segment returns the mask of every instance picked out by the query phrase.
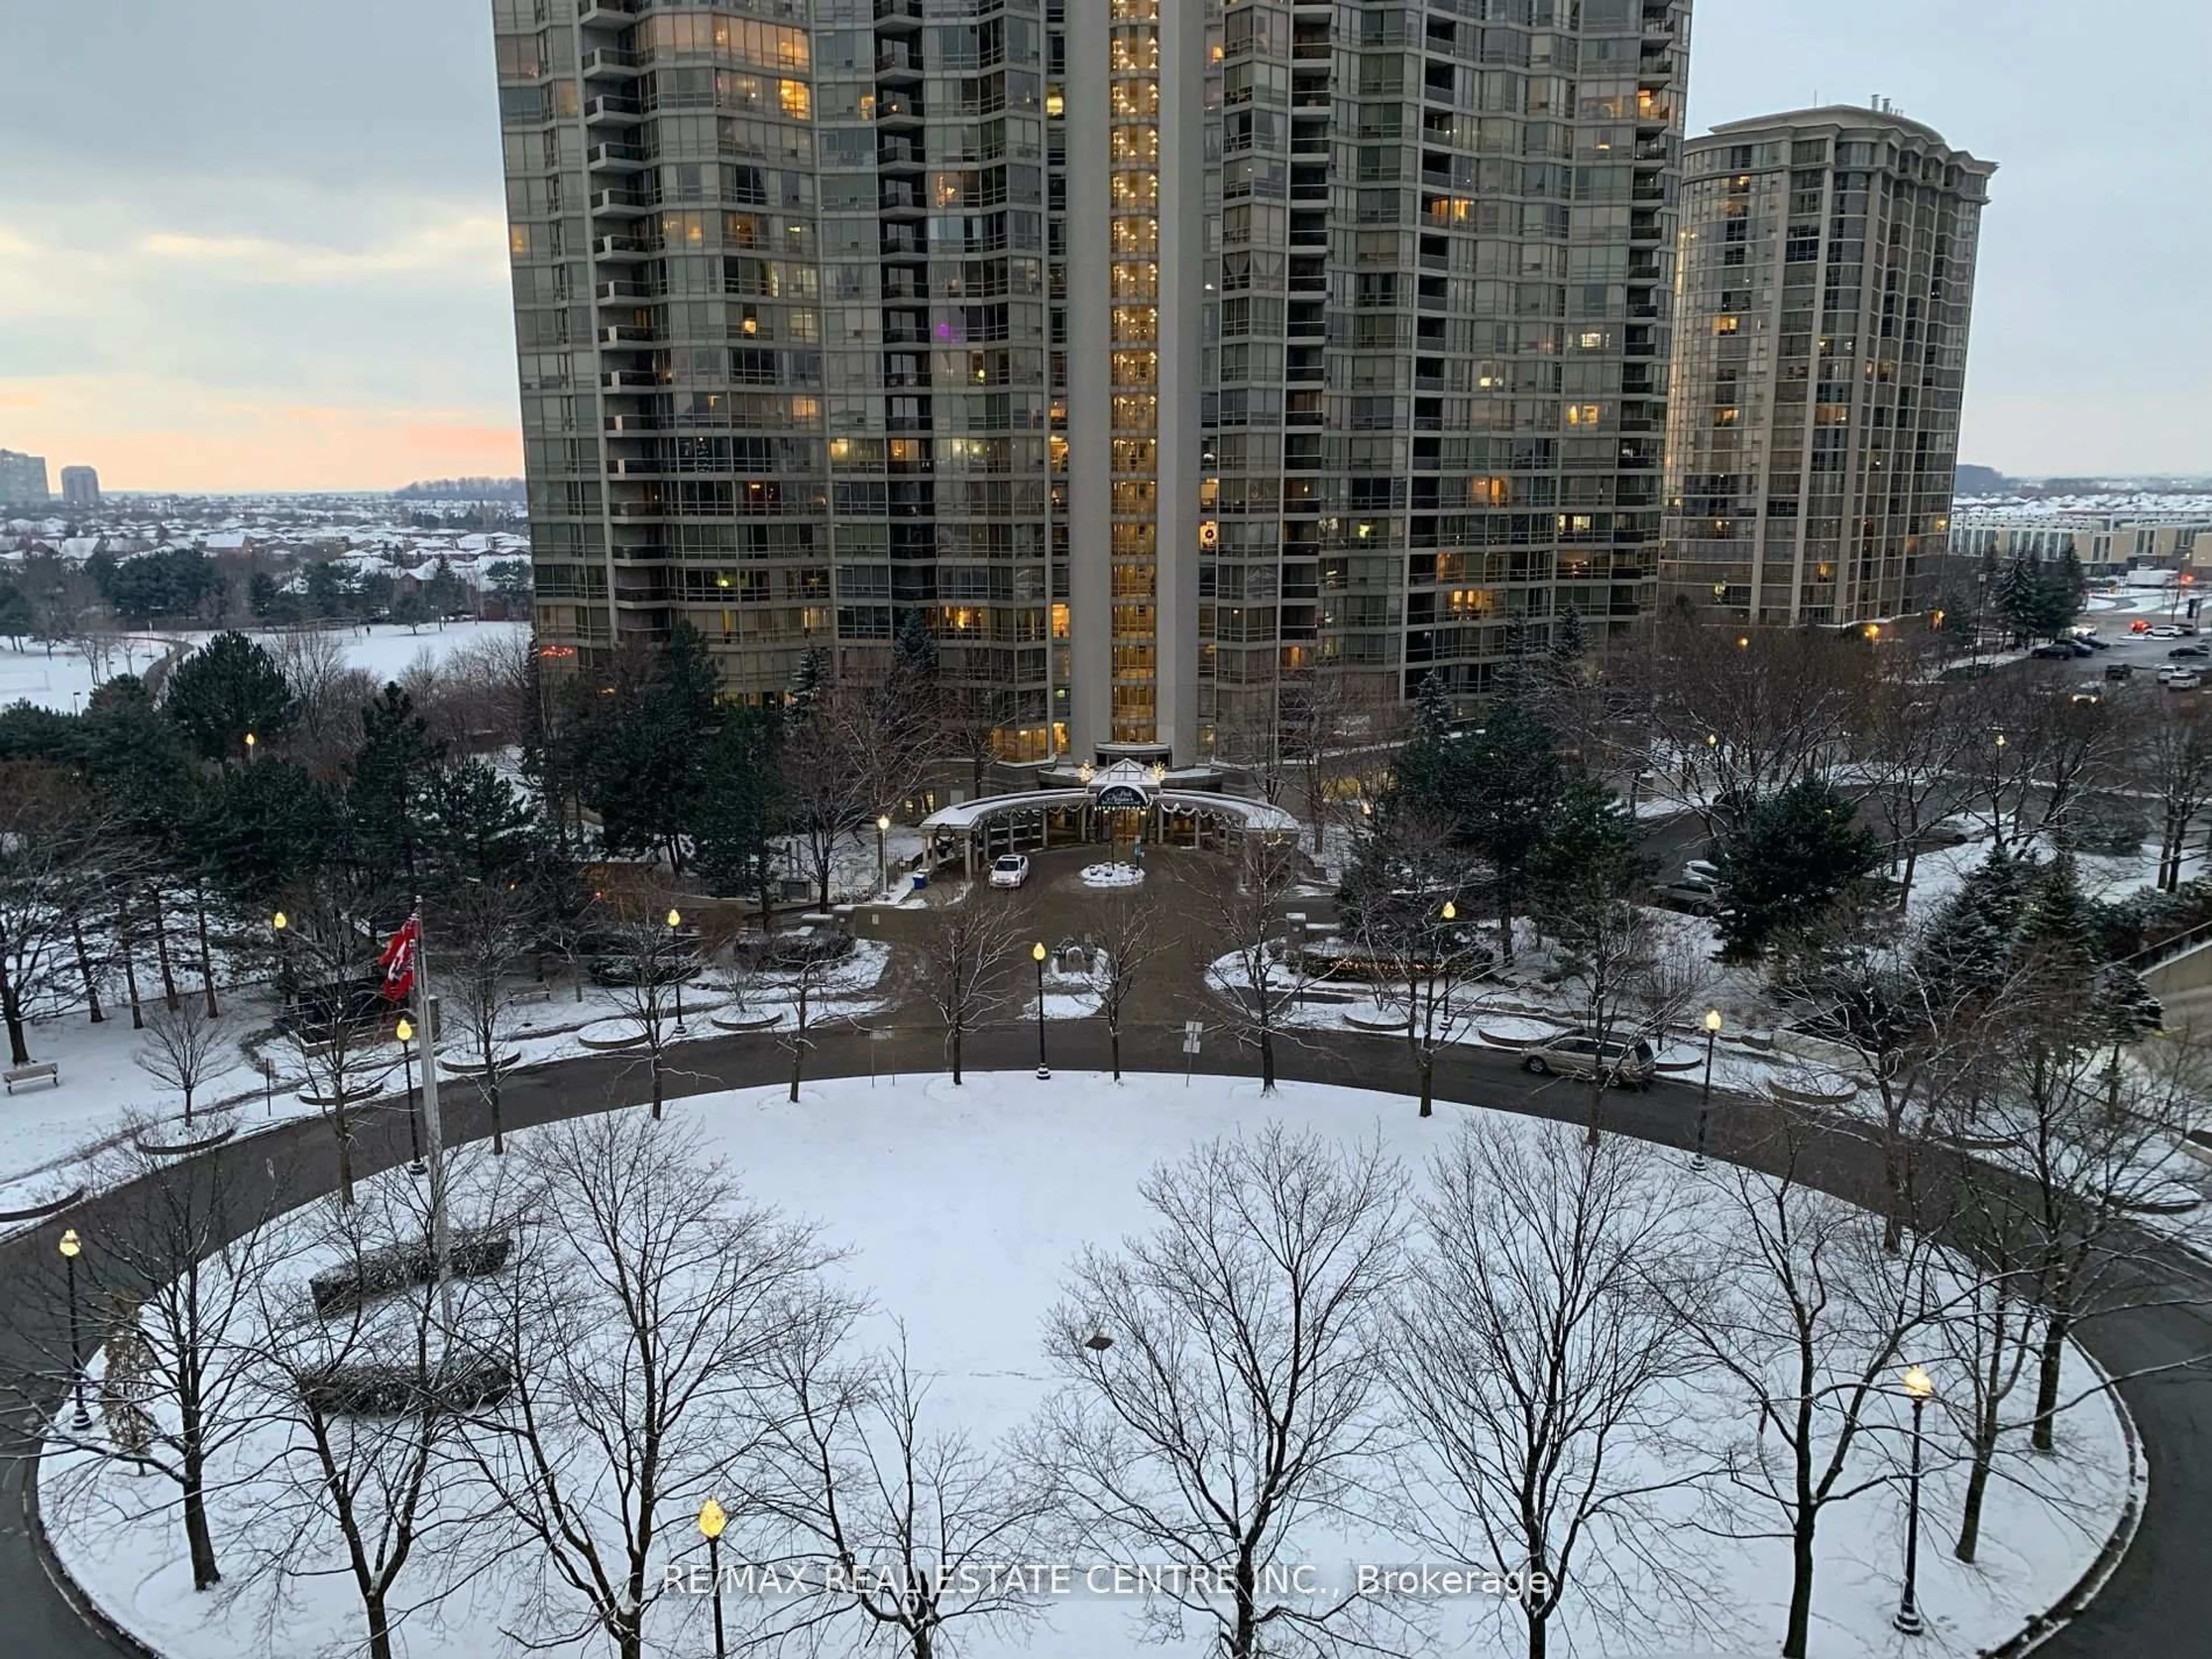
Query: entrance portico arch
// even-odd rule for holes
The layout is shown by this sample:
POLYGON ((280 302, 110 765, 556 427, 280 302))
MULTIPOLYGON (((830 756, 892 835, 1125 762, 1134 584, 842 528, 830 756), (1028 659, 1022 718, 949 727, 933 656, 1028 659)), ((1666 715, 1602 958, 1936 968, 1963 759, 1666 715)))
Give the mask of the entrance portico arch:
POLYGON ((1036 790, 984 798, 940 810, 921 822, 933 867, 958 859, 967 877, 973 879, 978 866, 1006 853, 1044 850, 1057 845, 1139 841, 1239 851, 1246 839, 1294 837, 1300 828, 1293 816, 1265 802, 1197 788, 1168 787, 1176 779, 1163 764, 1148 767, 1125 758, 1102 769, 1082 768, 1079 787, 1036 790))

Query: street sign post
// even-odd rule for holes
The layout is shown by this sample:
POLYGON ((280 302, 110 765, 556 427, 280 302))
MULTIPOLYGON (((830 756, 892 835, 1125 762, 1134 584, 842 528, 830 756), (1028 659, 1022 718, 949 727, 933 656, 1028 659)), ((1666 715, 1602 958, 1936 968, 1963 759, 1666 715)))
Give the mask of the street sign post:
POLYGON ((1202 1038, 1205 1028, 1201 1021, 1191 1020, 1185 1023, 1182 1048, 1186 1055, 1186 1087, 1190 1086, 1194 1059, 1201 1051, 1202 1038))

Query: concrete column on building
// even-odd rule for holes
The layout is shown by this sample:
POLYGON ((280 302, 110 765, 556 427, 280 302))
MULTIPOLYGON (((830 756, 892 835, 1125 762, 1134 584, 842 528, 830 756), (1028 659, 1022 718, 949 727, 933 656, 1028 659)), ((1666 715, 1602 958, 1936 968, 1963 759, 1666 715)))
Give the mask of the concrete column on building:
POLYGON ((1201 319, 1208 255, 1205 195, 1206 8, 1193 0, 1169 0, 1160 8, 1158 475, 1157 501, 1157 740, 1170 750, 1171 765, 1197 761, 1200 489, 1206 442, 1200 422, 1203 358, 1201 319))
POLYGON ((1071 750, 1080 760, 1092 760, 1111 736, 1110 245, 1109 8, 1103 0, 1067 8, 1067 76, 1064 85, 1067 197, 1067 394, 1071 750))

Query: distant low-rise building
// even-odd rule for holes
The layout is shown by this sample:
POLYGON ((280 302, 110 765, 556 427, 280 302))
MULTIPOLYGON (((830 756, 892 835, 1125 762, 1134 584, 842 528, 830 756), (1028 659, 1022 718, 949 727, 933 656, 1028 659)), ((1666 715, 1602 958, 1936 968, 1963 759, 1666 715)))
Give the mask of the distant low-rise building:
POLYGON ((44 506, 51 501, 46 459, 0 448, 0 506, 44 506))
POLYGON ((73 465, 61 469, 60 480, 64 503, 67 507, 76 510, 95 510, 100 507, 101 498, 98 473, 94 467, 73 465))
POLYGON ((1954 506, 1950 532, 1951 556, 1977 561, 2057 561, 2071 554, 2091 578, 2115 578, 2135 569, 2178 569, 2200 558, 2212 563, 2212 496, 1984 501, 1960 501, 1954 506))

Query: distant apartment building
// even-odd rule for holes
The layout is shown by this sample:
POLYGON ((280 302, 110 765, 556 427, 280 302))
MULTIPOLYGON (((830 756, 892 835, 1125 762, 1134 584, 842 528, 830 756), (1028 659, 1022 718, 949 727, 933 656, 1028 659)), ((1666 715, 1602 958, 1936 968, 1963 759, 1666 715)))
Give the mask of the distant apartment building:
POLYGON ((2159 505, 2153 502, 2097 507, 2067 502, 1959 503, 1954 506, 1949 539, 1953 556, 1974 562, 2056 561, 2072 554, 2090 577, 2116 577, 2135 568, 2180 569, 2201 556, 2212 562, 2212 498, 2179 505, 2159 505))
POLYGON ((0 506, 43 506, 51 502, 46 459, 40 457, 0 448, 0 506))
POLYGON ((100 506, 101 499, 98 472, 91 466, 73 465, 63 468, 59 475, 64 507, 76 510, 95 510, 100 506))
POLYGON ((811 649, 873 673, 910 617, 927 624, 947 682, 995 727, 997 757, 1012 766, 1115 755, 1194 762, 1270 725, 1289 686, 1328 674, 1395 701, 1436 675, 1456 694, 1484 692, 1515 637, 1537 641, 1571 607, 1601 639, 1656 595, 1689 0, 1409 0, 1386 4, 1123 0, 757 0, 675 8, 635 0, 494 0, 539 636, 583 669, 687 620, 707 635, 733 695, 779 698, 811 649))
POLYGON ((1829 106, 1727 124, 1686 145, 1682 246, 1668 440, 1668 538, 1662 582, 1668 599, 1759 623, 1846 624, 1907 613, 1924 605, 1948 542, 1981 212, 1995 165, 1949 146, 1931 127, 1880 107, 1829 106))

